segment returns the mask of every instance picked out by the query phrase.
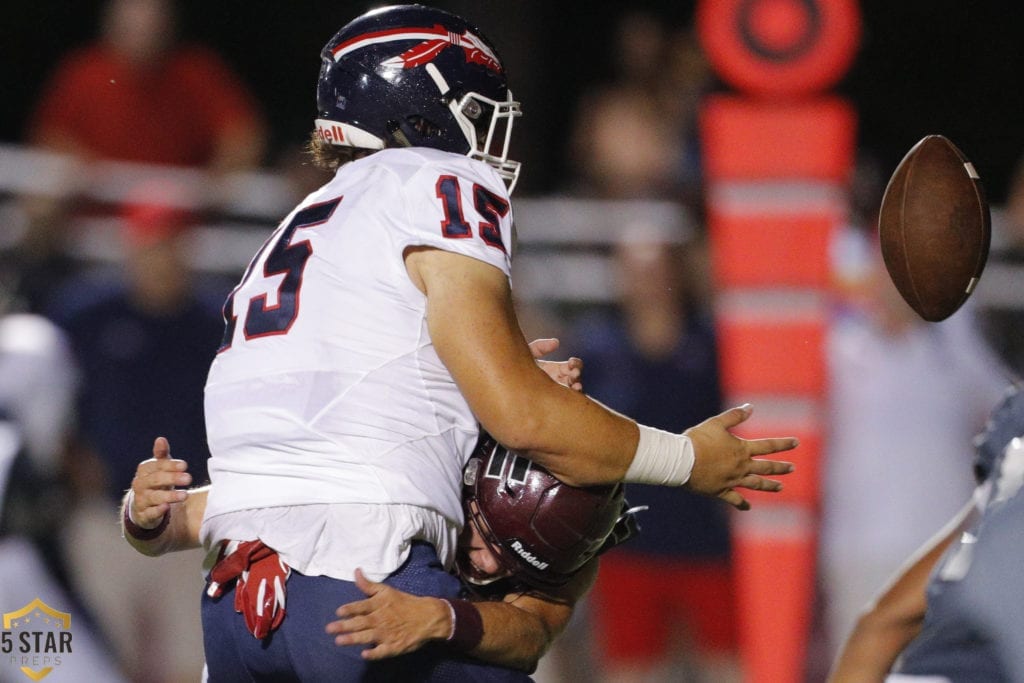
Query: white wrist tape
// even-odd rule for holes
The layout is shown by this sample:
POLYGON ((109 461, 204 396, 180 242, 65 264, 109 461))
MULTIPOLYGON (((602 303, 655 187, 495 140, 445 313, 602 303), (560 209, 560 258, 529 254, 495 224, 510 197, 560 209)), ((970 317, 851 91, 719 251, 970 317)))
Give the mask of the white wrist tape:
POLYGON ((624 479, 628 483, 640 483, 673 486, 681 486, 689 480, 695 460, 693 446, 689 437, 638 424, 640 435, 636 453, 624 479))
POLYGON ((137 524, 137 519, 136 521, 131 513, 131 509, 133 505, 134 499, 134 489, 128 489, 127 493, 123 502, 123 505, 127 515, 128 520, 133 523, 137 524))

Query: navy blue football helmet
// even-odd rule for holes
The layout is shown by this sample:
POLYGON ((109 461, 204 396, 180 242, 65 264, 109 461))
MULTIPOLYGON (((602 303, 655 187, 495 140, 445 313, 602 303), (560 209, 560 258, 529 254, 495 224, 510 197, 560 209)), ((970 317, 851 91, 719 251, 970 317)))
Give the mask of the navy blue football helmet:
POLYGON ((400 146, 423 146, 470 156, 493 166, 512 190, 518 176, 521 164, 508 159, 513 119, 522 113, 508 88, 504 68, 492 44, 476 28, 449 12, 418 5, 397 5, 369 11, 346 25, 324 46, 317 92, 318 115, 315 132, 326 143, 370 149, 400 146))

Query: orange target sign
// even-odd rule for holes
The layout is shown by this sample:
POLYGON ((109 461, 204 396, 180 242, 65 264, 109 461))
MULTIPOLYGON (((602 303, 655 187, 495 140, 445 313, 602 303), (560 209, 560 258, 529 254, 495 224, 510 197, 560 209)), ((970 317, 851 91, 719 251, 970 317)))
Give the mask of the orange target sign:
POLYGON ((846 73, 857 51, 861 33, 861 14, 856 0, 704 0, 698 5, 696 18, 699 37, 709 60, 721 78, 733 87, 751 94, 770 96, 795 96, 815 93, 834 85, 846 73))

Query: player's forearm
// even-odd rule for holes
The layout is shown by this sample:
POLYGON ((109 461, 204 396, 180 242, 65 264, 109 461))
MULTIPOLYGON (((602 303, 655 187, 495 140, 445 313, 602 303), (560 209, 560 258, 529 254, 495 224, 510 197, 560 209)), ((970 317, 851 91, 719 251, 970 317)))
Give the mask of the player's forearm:
POLYGON ((474 657, 491 663, 531 672, 535 670, 540 658, 550 646, 555 636, 550 627, 540 616, 505 602, 481 602, 473 604, 479 609, 484 625, 484 635, 479 645, 469 653, 474 657))
POLYGON ((184 502, 171 504, 170 508, 166 515, 166 527, 150 539, 148 530, 137 530, 132 533, 126 520, 127 507, 131 502, 132 496, 129 491, 123 499, 120 514, 122 535, 129 544, 139 552, 148 556, 158 556, 166 553, 200 547, 199 532, 209 486, 190 490, 184 502))
POLYGON ((484 284, 473 282, 474 287, 456 287, 454 292, 439 286, 429 293, 428 319, 432 339, 439 355, 451 373, 477 418, 492 436, 507 447, 527 454, 565 482, 575 485, 610 483, 621 480, 632 461, 639 438, 637 427, 633 421, 608 409, 582 394, 556 384, 537 366, 518 327, 508 292, 501 284, 485 280, 484 284), (477 296, 465 295, 468 289, 477 296))
MULTIPOLYGON (((510 602, 468 602, 460 600, 450 602, 436 598, 422 598, 395 591, 390 594, 393 604, 377 607, 375 625, 387 633, 388 642, 381 647, 379 634, 374 641, 379 652, 372 655, 374 659, 402 654, 417 649, 428 642, 433 641, 486 662, 532 672, 557 633, 563 628, 571 613, 571 606, 549 604, 548 609, 524 608, 510 602), (462 644, 467 640, 474 642, 478 638, 476 645, 462 644), (480 617, 473 618, 473 611, 480 617)), ((340 620, 328 628, 328 632, 337 633, 347 628, 340 620)), ((350 640, 343 636, 338 644, 350 644, 364 642, 357 637, 350 640)), ((535 599, 523 598, 524 602, 541 602, 535 599)))
POLYGON ((624 478, 636 452, 639 439, 639 429, 634 421, 609 409, 585 395, 567 390, 562 387, 532 380, 533 388, 520 393, 528 400, 510 400, 500 409, 481 422, 491 435, 504 445, 523 454, 542 465, 563 481, 576 486, 614 483, 624 478))
MULTIPOLYGON (((436 250, 423 250, 407 255, 407 267, 414 282, 427 294, 427 321, 433 344, 478 420, 491 435, 508 448, 525 453, 564 482, 578 486, 630 481, 671 485, 686 484, 695 461, 691 438, 650 429, 640 430, 634 422, 587 397, 555 383, 536 364, 517 321, 507 278, 496 268, 475 259, 436 250)), ((735 483, 727 478, 724 485, 716 479, 708 492, 713 496, 735 483)))
POLYGON ((844 644, 830 674, 829 683, 870 683, 883 680, 894 664, 900 653, 920 632, 923 622, 926 606, 925 594, 928 572, 932 563, 930 558, 914 570, 904 575, 885 592, 874 605, 860 616, 853 630, 844 644))
POLYGON ((523 454, 548 469, 552 474, 570 485, 583 486, 606 484, 622 481, 668 485, 682 485, 688 481, 695 459, 694 445, 690 437, 642 426, 581 393, 551 382, 546 374, 517 357, 515 361, 522 368, 505 374, 501 386, 490 385, 487 379, 466 382, 464 392, 485 430, 506 447, 523 454))
POLYGON ((547 602, 538 598, 524 596, 514 604, 507 602, 474 602, 415 596, 386 585, 366 580, 357 570, 356 583, 369 598, 344 604, 335 611, 339 619, 328 624, 325 630, 334 636, 336 645, 367 645, 362 657, 375 660, 398 656, 414 651, 431 642, 485 661, 531 671, 556 634, 563 628, 571 613, 571 606, 547 602))
POLYGON ((846 643, 829 679, 829 683, 877 683, 885 678, 899 654, 920 631, 922 619, 890 620, 877 614, 869 612, 861 617, 846 643))
MULTIPOLYGON (((375 631, 373 659, 400 655, 418 649, 429 642, 439 643, 457 652, 491 663, 529 671, 533 670, 553 639, 552 627, 541 616, 507 602, 470 602, 463 600, 446 601, 438 598, 413 596, 400 591, 389 591, 387 601, 376 606, 372 621, 375 631), (379 632, 387 633, 383 644, 379 632)), ((359 637, 342 636, 337 644, 355 644, 365 642, 359 637)), ((348 627, 341 620, 328 628, 328 632, 341 633, 348 627)))
POLYGON ((471 654, 481 659, 530 672, 535 669, 541 657, 564 630, 572 616, 574 606, 593 587, 598 571, 599 561, 595 558, 589 562, 564 586, 547 590, 543 593, 537 592, 506 596, 504 602, 475 603, 481 614, 484 626, 484 634, 479 645, 471 654))
POLYGON ((830 679, 831 683, 873 683, 885 679, 900 653, 920 631, 920 621, 913 624, 890 624, 882 628, 869 626, 864 630, 857 631, 851 638, 845 655, 839 663, 830 679))
POLYGON ((928 581, 935 566, 951 543, 959 536, 970 522, 973 504, 969 504, 916 554, 912 556, 876 600, 860 617, 838 656, 829 679, 829 683, 863 683, 882 680, 895 662, 900 653, 920 632, 927 607, 926 593, 928 581))

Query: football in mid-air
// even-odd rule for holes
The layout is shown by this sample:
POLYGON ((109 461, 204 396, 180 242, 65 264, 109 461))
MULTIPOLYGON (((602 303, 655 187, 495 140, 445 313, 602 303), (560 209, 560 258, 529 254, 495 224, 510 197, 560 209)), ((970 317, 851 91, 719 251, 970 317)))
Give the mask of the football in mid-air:
POLYGON ((960 308, 973 291, 983 271, 989 251, 991 235, 990 212, 981 182, 974 167, 950 140, 940 135, 928 135, 913 146, 896 168, 884 192, 879 217, 879 233, 884 263, 895 286, 907 303, 925 320, 935 322, 946 319, 960 308))

